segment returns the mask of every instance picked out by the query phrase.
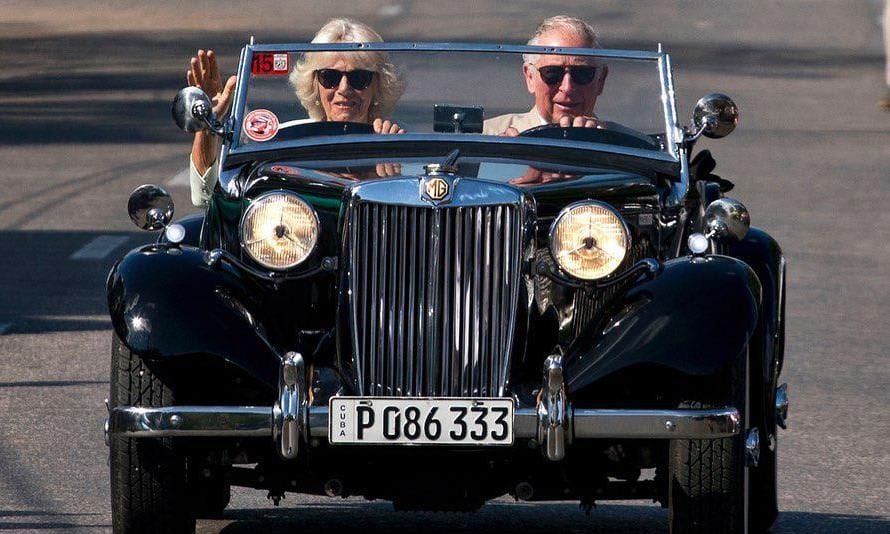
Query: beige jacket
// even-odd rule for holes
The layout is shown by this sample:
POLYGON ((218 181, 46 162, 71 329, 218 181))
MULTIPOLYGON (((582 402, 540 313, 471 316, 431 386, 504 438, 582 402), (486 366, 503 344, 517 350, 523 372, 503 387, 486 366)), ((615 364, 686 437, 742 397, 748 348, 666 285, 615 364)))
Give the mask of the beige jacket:
POLYGON ((516 128, 520 132, 538 126, 545 124, 545 122, 538 113, 536 109, 532 108, 531 110, 525 113, 507 114, 498 116, 484 121, 483 126, 483 134, 492 135, 501 135, 510 127, 516 128))

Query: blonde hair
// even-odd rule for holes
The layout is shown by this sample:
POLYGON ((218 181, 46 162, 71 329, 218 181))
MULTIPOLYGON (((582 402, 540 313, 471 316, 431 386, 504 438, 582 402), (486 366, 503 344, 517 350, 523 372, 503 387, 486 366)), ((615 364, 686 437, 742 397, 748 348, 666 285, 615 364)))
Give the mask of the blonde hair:
MULTIPOLYGON (((357 67, 375 71, 377 79, 377 89, 369 111, 369 120, 390 115, 393 111, 398 100, 404 91, 405 85, 386 52, 376 51, 343 52, 357 67)), ((297 97, 312 119, 317 120, 325 120, 326 116, 320 101, 318 87, 315 81, 315 72, 318 65, 332 54, 339 52, 313 52, 303 54, 296 64, 289 78, 297 97)), ((364 42, 383 42, 382 37, 368 25, 346 18, 334 18, 323 25, 311 42, 316 43, 364 42)))
MULTIPOLYGON (((540 23, 531 39, 526 44, 533 46, 538 45, 540 40, 541 36, 553 30, 567 30, 581 38, 586 42, 589 48, 601 48, 596 32, 592 26, 580 18, 563 15, 557 15, 546 19, 540 23)), ((523 62, 535 65, 541 56, 537 54, 523 54, 523 62)))

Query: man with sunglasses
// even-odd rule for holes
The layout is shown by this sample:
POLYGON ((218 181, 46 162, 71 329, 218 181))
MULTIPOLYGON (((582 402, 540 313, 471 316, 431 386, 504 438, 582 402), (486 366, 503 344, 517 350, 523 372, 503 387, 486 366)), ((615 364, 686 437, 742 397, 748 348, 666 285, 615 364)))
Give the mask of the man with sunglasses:
MULTIPOLYGON (((564 127, 596 127, 601 126, 593 111, 597 98, 602 92, 608 69, 591 57, 525 54, 523 58, 523 75, 528 91, 535 96, 535 105, 529 112, 503 115, 485 121, 482 132, 487 134, 515 136, 527 129, 546 124, 557 124, 564 127)), ((581 48, 598 48, 599 44, 593 28, 581 19, 565 16, 556 16, 544 20, 538 27, 533 37, 528 41, 528 45, 581 48)))

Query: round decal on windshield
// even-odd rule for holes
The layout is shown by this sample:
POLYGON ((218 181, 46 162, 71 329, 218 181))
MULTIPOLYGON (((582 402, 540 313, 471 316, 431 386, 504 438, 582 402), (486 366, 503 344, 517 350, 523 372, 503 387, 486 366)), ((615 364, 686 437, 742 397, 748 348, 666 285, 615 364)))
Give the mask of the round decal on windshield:
POLYGON ((261 109, 257 109, 248 113, 243 122, 243 130, 247 137, 255 141, 260 142, 268 140, 272 138, 276 135, 279 128, 279 121, 276 115, 269 110, 261 109))

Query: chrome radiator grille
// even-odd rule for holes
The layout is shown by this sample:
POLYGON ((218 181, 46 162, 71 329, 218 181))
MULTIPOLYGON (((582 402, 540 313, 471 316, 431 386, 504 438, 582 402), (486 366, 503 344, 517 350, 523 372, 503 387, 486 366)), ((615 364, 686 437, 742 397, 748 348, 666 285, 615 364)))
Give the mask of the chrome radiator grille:
POLYGON ((399 206, 363 201, 352 204, 348 237, 349 310, 351 314, 353 349, 360 395, 395 396, 503 396, 507 376, 518 295, 521 237, 520 211, 517 205, 430 208, 426 206, 399 206))

